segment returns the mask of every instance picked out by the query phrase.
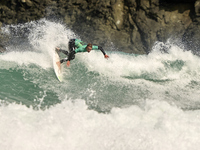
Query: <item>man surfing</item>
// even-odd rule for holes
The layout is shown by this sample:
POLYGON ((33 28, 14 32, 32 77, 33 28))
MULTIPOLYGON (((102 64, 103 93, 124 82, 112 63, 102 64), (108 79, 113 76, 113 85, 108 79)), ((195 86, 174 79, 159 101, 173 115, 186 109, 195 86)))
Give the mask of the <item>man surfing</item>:
POLYGON ((82 42, 81 40, 77 39, 70 39, 69 43, 68 44, 69 52, 65 50, 63 50, 57 47, 56 50, 56 51, 64 53, 64 54, 68 56, 67 57, 55 63, 58 65, 59 69, 61 64, 61 63, 66 62, 67 62, 67 67, 71 66, 70 65, 70 61, 74 59, 75 58, 75 54, 81 52, 88 52, 88 53, 92 50, 100 50, 103 54, 106 59, 110 58, 109 57, 105 52, 101 46, 97 46, 90 44, 92 43, 87 44, 87 45, 82 42))

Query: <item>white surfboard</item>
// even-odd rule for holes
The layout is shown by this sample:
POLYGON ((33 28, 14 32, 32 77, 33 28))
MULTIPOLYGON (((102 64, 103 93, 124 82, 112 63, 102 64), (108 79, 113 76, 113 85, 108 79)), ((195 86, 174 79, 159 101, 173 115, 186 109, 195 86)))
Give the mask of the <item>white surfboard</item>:
POLYGON ((63 80, 63 76, 62 67, 59 68, 57 64, 55 63, 61 60, 60 59, 60 58, 57 52, 55 51, 54 50, 53 57, 53 65, 55 73, 59 81, 62 82, 63 80))

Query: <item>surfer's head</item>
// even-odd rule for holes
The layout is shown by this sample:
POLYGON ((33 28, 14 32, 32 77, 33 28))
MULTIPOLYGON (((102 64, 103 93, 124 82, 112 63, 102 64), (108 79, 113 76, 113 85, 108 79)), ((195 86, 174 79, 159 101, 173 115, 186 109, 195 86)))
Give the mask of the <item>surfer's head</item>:
POLYGON ((88 43, 86 49, 88 53, 92 50, 92 44, 90 43, 88 43))

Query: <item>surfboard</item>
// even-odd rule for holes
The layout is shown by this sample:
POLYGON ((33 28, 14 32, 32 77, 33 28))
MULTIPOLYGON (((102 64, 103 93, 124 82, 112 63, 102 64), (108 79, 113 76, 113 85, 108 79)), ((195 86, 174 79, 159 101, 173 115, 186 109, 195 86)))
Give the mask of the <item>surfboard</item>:
POLYGON ((59 68, 57 64, 55 63, 61 60, 60 59, 60 58, 57 52, 54 50, 53 57, 53 63, 54 71, 58 80, 61 82, 63 81, 63 76, 62 67, 59 68))

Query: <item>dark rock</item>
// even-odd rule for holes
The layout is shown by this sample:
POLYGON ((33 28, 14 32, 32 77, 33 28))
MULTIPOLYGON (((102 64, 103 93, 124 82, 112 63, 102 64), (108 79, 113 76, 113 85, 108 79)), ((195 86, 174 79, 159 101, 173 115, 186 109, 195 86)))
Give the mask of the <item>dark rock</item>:
POLYGON ((5 50, 0 44, 0 53, 6 52, 5 51, 5 50))
POLYGON ((124 15, 123 11, 124 9, 124 5, 123 0, 117 0, 112 6, 112 11, 113 9, 112 14, 114 23, 117 29, 120 30, 122 29, 124 21, 124 15))
POLYGON ((200 50, 200 45, 199 41, 200 37, 200 28, 199 23, 195 23, 197 24, 191 24, 186 30, 184 35, 183 36, 183 42, 185 43, 188 50, 193 50, 194 53, 198 53, 198 55, 200 51, 199 48, 200 50))
POLYGON ((164 42, 169 38, 173 37, 174 38, 182 39, 182 41, 192 49, 198 50, 200 48, 198 42, 200 34, 199 26, 200 22, 200 0, 100 0, 58 0, 9 0, 5 1, 0 1, 0 21, 5 24, 12 24, 21 23, 42 18, 44 17, 49 18, 56 16, 63 19, 68 27, 72 28, 73 31, 80 35, 83 40, 100 45, 105 47, 110 46, 112 42, 118 49, 127 52, 140 53, 149 53, 155 41, 160 41, 164 42))
POLYGON ((195 3, 195 7, 194 5, 195 9, 195 12, 197 17, 200 17, 200 0, 197 0, 195 3))

